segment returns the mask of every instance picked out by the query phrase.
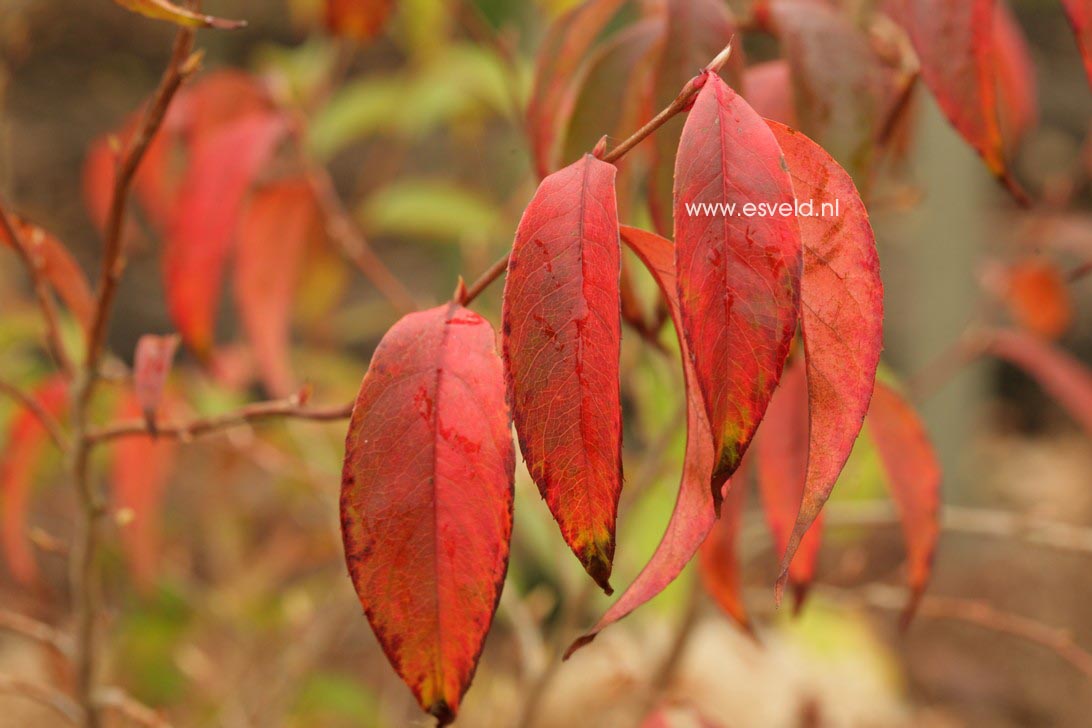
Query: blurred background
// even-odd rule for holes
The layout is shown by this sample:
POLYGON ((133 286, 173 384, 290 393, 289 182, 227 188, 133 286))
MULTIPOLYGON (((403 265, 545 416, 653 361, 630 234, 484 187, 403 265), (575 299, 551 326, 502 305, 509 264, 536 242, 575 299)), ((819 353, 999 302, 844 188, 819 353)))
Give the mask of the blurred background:
MULTIPOLYGON (((759 640, 743 635, 702 593, 692 566, 664 593, 562 665, 557 654, 611 603, 591 587, 519 462, 512 560, 501 604, 458 726, 630 725, 653 694, 677 725, 762 726, 1087 726, 1092 709, 1092 642, 1092 437, 1024 371, 991 360, 950 367, 950 346, 996 297, 998 272, 1029 256, 1068 271, 1092 259, 1092 99, 1075 42, 1057 2, 1016 0, 1010 4, 1027 37, 1037 80, 1039 121, 1020 143, 1015 173, 1044 203, 1020 212, 919 88, 907 158, 868 195, 886 286, 886 368, 911 386, 943 463, 946 520, 929 593, 936 599, 904 634, 897 627, 903 543, 870 445, 859 445, 832 499, 816 586, 799 617, 772 607, 776 559, 754 497, 745 515, 741 548, 747 599, 759 640), (1027 536, 1024 524, 1057 523, 1070 540, 1051 545, 1027 536)), ((106 559, 106 660, 109 679, 180 726, 429 726, 379 649, 344 571, 337 515, 344 425, 288 421, 235 430, 183 445, 166 484, 153 577, 138 584, 122 550, 125 514, 112 519, 106 559)), ((536 182, 523 125, 537 51, 551 22, 575 3, 564 0, 402 0, 377 36, 357 44, 324 32, 321 0, 215 0, 205 10, 250 23, 240 32, 199 32, 205 75, 230 67, 255 74, 303 120, 306 154, 328 170, 356 226, 420 306, 449 299, 458 274, 472 280, 506 250, 536 182)), ((87 272, 97 271, 101 239, 85 205, 83 167, 92 142, 117 128, 150 95, 167 60, 175 30, 104 1, 0 0, 0 199, 61 238, 87 272)), ((656 547, 674 502, 685 434, 678 366, 627 329, 622 351, 627 490, 621 515, 615 584, 628 584, 656 547)), ((392 303, 327 243, 309 255, 293 309, 292 366, 315 403, 339 404, 354 396, 377 340, 399 315, 392 303)), ((74 501, 57 458, 44 457, 37 468, 29 520, 42 578, 29 588, 0 568, 0 606, 63 627, 69 617, 64 544, 70 535, 74 501)), ((213 373, 183 351, 176 367, 177 388, 193 412, 221 412, 268 395, 238 341, 240 325, 225 296, 216 325, 223 360, 213 373)), ((126 363, 141 334, 170 332, 155 235, 142 235, 133 247, 108 345, 126 363)), ((50 366, 37 346, 40 324, 19 259, 0 252, 0 373, 12 381, 38 382, 50 366)), ((1092 276, 1065 289, 1066 322, 1056 344, 1087 366, 1092 364, 1092 276)), ((57 657, 19 637, 0 634, 0 672, 65 683, 57 657)), ((0 726, 46 726, 57 720, 30 701, 0 693, 0 726)), ((499 321, 500 283, 474 304, 494 325, 499 321)), ((777 43, 747 36, 748 61, 776 57, 777 43)), ((650 311, 654 288, 642 273, 634 284, 650 311)), ((629 222, 647 226, 649 212, 634 204, 629 222)), ((3 400, 0 424, 15 410, 3 400)))

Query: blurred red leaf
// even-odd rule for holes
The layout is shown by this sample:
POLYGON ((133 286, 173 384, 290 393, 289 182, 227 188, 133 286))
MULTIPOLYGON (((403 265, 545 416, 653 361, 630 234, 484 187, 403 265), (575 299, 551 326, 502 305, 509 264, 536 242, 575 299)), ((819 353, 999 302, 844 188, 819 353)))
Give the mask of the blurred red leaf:
POLYGON ((793 95, 791 71, 787 60, 774 60, 750 66, 744 72, 743 81, 744 97, 759 116, 797 127, 795 105, 793 95))
POLYGON ((688 212, 689 205, 794 205, 793 187, 780 148, 765 121, 716 75, 709 73, 688 117, 680 141, 675 180, 676 257, 680 308, 684 329, 716 445, 713 493, 719 508, 720 484, 734 471, 748 446, 780 377, 798 321, 801 267, 800 233, 795 216, 742 216, 721 210, 708 214, 688 212))
POLYGON ((366 41, 378 35, 386 24, 395 6, 394 0, 325 0, 325 25, 332 34, 358 41, 366 41))
POLYGON ((534 164, 539 177, 543 178, 557 168, 558 144, 560 135, 567 125, 575 102, 575 84, 577 72, 585 61, 587 53, 608 22, 623 4, 625 0, 587 0, 566 13, 551 26, 537 54, 534 82, 527 110, 527 121, 534 164))
POLYGON ((818 515, 809 525, 793 555, 787 559, 785 553, 800 511, 804 495, 810 451, 808 382, 803 364, 798 362, 786 369, 756 436, 755 451, 759 490, 766 519, 783 562, 788 564, 788 577, 794 587, 796 610, 801 607, 816 571, 822 532, 822 515, 818 515))
POLYGON ((245 116, 195 140, 189 164, 182 185, 164 253, 164 275, 170 314, 185 342, 201 357, 209 356, 213 341, 213 325, 220 298, 223 271, 236 231, 245 195, 258 173, 269 159, 287 128, 285 118, 276 113, 258 113, 245 116))
MULTIPOLYGON (((32 479, 44 448, 49 440, 47 432, 35 414, 25 408, 19 408, 9 424, 7 434, 0 457, 0 502, 3 518, 1 526, 4 551, 11 573, 19 583, 28 584, 38 580, 38 571, 28 538, 26 525, 32 479)), ((44 411, 58 418, 67 406, 67 382, 58 375, 40 384, 31 395, 44 411)))
POLYGON ((503 299, 503 347, 510 397, 523 457, 566 540, 589 574, 608 593, 615 542, 615 525, 622 482, 619 366, 620 348, 620 248, 615 193, 615 167, 589 155, 544 179, 525 211, 518 227, 509 263, 503 299))
POLYGON ((699 550, 699 573, 705 590, 719 607, 746 632, 752 633, 753 629, 748 616, 742 592, 742 568, 738 546, 742 518, 745 506, 750 457, 745 457, 732 479, 732 486, 726 494, 720 517, 699 550))
POLYGON ((1073 308, 1070 293, 1065 276, 1052 261, 1036 258, 1027 258, 1013 265, 1005 272, 1001 292, 1009 312, 1015 322, 1025 329, 1039 336, 1053 340, 1060 338, 1069 328, 1073 319, 1073 308))
MULTIPOLYGON (((43 277, 80 323, 85 332, 89 329, 95 308, 94 296, 83 270, 60 241, 54 236, 43 229, 17 217, 8 215, 19 238, 27 249, 26 253, 43 277)), ((14 249, 15 241, 9 239, 4 230, 0 228, 0 243, 14 249)))
MULTIPOLYGON (((161 529, 162 503, 167 483, 174 467, 178 443, 169 439, 157 439, 150 435, 137 435, 119 439, 114 445, 110 479, 113 501, 120 525, 121 540, 125 555, 135 582, 143 590, 153 585, 156 579, 161 548, 161 529)), ((137 395, 122 398, 115 415, 123 420, 148 412, 142 400, 138 378, 137 395)), ((175 337, 161 337, 166 341, 175 337)))
POLYGON ((1004 2, 996 2, 993 32, 994 42, 992 63, 996 70, 999 120, 1002 135, 1006 148, 1010 153, 1037 123, 1038 112, 1037 91, 1034 68, 1027 42, 1021 29, 1011 11, 1004 2))
POLYGON ((1017 330, 998 329, 985 332, 983 342, 985 351, 1021 369, 1037 381, 1040 386, 1083 427, 1087 434, 1092 438, 1092 373, 1081 362, 1047 342, 1033 335, 1017 330))
POLYGON ((566 658, 578 649, 592 641, 598 633, 657 595, 678 576, 700 547, 716 520, 709 480, 713 464, 712 439, 686 342, 681 333, 672 245, 670 241, 637 228, 621 227, 621 237, 641 260, 652 275, 668 303, 679 340, 686 387, 687 407, 687 443, 678 496, 666 530, 652 557, 633 582, 591 629, 575 641, 566 652, 566 658))
POLYGON ((402 318, 382 339, 361 386, 347 436, 341 495, 341 520, 347 565, 365 613, 390 662, 413 692, 422 707, 445 725, 455 718, 462 696, 471 680, 503 586, 511 534, 514 455, 502 368, 492 327, 478 315, 452 303, 402 318))
POLYGON ((1092 85, 1092 0, 1062 0, 1069 21, 1076 35, 1078 46, 1083 59, 1086 73, 1091 87, 1092 85))
POLYGON ((289 357, 289 339, 291 307, 308 243, 319 230, 319 212, 308 181, 300 179, 288 179, 255 191, 243 212, 235 261, 235 300, 247 335, 255 351, 256 361, 268 391, 277 396, 286 396, 296 388, 289 357))
POLYGON ((165 20, 180 26, 196 28, 204 27, 222 29, 236 29, 246 26, 246 21, 226 20, 195 12, 173 4, 165 0, 114 0, 117 4, 132 11, 153 19, 165 20))
POLYGON ((774 122, 769 124, 785 156, 797 197, 815 206, 813 212, 799 216, 804 265, 801 286, 801 322, 804 342, 810 424, 806 486, 793 532, 785 548, 777 592, 779 596, 790 564, 801 540, 827 500, 859 434, 869 405, 883 342, 883 289, 874 235, 866 209, 850 176, 818 145, 801 133, 774 122))
POLYGON ((180 338, 176 335, 161 336, 148 334, 141 336, 137 343, 134 358, 134 389, 140 412, 146 421, 149 430, 154 434, 157 412, 159 408, 167 378, 170 372, 180 338))
POLYGON ((911 594, 901 619, 904 627, 910 622, 931 575, 932 566, 939 534, 939 519, 941 472, 935 452, 922 423, 912 406, 896 391, 882 382, 877 382, 867 419, 868 429, 886 473, 893 498, 900 514, 908 558, 908 578, 911 594))

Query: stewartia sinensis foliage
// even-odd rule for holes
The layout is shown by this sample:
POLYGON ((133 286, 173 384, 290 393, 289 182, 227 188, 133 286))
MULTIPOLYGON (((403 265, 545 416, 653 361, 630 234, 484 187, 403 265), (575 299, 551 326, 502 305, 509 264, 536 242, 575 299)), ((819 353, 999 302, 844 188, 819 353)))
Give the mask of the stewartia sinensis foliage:
MULTIPOLYGON (((41 578, 26 523, 33 476, 50 441, 68 455, 84 514, 84 567, 76 573, 78 698, 88 725, 98 725, 94 663, 97 524, 103 513, 91 477, 92 450, 109 446, 110 501, 125 529, 121 543, 135 583, 147 589, 157 578, 161 503, 183 443, 203 433, 277 417, 348 421, 340 494, 340 526, 349 577, 382 650, 423 709, 444 725, 456 719, 498 608, 510 560, 517 448, 564 541, 593 584, 612 596, 623 475, 622 338, 626 324, 681 371, 687 438, 673 511, 652 557, 599 618, 568 647, 566 657, 662 591, 696 558, 706 592, 740 627, 753 629, 742 594, 738 540, 751 480, 780 559, 775 598, 789 585, 799 607, 815 579, 826 504, 863 430, 871 441, 901 519, 906 547, 909 621, 928 584, 939 532, 940 469, 923 424, 893 376, 877 380, 883 341, 883 292, 877 247, 865 199, 881 165, 900 162, 912 143, 913 97, 920 78, 957 131, 1019 202, 1027 199, 1013 172, 1014 151, 1037 118, 1027 43, 1006 4, 995 0, 891 0, 855 17, 819 0, 756 0, 746 18, 735 18, 722 0, 586 0, 562 15, 543 32, 523 124, 538 185, 525 204, 509 252, 469 287, 460 280, 451 301, 422 310, 356 232, 326 170, 312 156, 306 114, 278 87, 241 70, 200 73, 192 29, 242 26, 163 0, 116 0, 124 8, 183 27, 162 84, 149 104, 92 145, 84 167, 85 204, 107 244, 97 291, 56 236, 0 208, 0 242, 26 261, 47 325, 48 349, 59 370, 17 394, 0 465, 4 558, 21 584, 41 578), (290 360, 292 309, 307 266, 336 250, 353 262, 403 315, 379 340, 354 403, 333 408, 311 407, 290 360), (148 234, 161 242, 163 296, 176 334, 142 336, 101 427, 89 415, 106 362, 106 333, 129 239, 148 234), (171 367, 180 344, 204 372, 242 388, 252 380, 216 331, 225 279, 232 283, 231 307, 261 387, 279 397, 223 415, 194 418, 171 367), (504 274, 498 325, 471 309, 479 294, 504 274), (749 33, 776 39, 779 58, 749 63, 741 42, 749 33), (83 351, 74 359, 59 332, 54 295, 77 323, 83 351), (645 277, 654 282, 655 312, 645 311, 637 288, 645 277)), ((1074 319, 1063 270, 1038 253, 991 267, 984 286, 1016 325, 976 330, 975 348, 1027 371, 1092 433, 1092 375, 1054 345, 1074 319)), ((363 44, 382 34, 397 3, 326 0, 320 23, 343 41, 363 44)), ((1092 11, 1087 0, 1064 0, 1090 73, 1092 11)))

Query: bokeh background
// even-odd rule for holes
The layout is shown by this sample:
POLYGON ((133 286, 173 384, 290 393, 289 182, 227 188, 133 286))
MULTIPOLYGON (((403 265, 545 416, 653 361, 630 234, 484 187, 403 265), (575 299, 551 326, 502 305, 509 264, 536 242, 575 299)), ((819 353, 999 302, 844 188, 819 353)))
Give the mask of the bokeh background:
MULTIPOLYGON (((589 587, 523 469, 518 467, 513 558, 501 606, 458 725, 628 725, 650 692, 726 726, 1086 726, 1092 713, 1092 679, 1042 644, 933 611, 899 634, 897 615, 902 543, 873 454, 864 446, 856 453, 832 501, 818 584, 799 617, 773 610, 774 555, 757 509, 747 510, 743 545, 748 602, 758 624, 759 644, 744 636, 702 596, 691 568, 665 593, 560 667, 555 654, 610 603, 589 587), (679 625, 692 630, 668 682, 661 671, 679 625)), ((107 566, 107 664, 112 679, 181 726, 395 726, 428 724, 378 649, 345 572, 336 517, 344 424, 283 422, 200 440, 184 447, 163 503, 163 545, 154 585, 135 588, 117 543, 124 519, 112 527, 107 566)), ((319 0, 217 0, 206 9, 250 22, 242 32, 198 34, 208 71, 232 66, 263 75, 307 116, 309 149, 331 172, 342 197, 377 252, 423 305, 449 298, 457 275, 473 278, 505 250, 535 184, 521 122, 537 47, 549 23, 572 2, 403 0, 384 34, 348 52, 321 30, 319 0), (315 92, 327 77, 337 79, 328 95, 315 92)), ((886 366, 905 380, 927 372, 983 305, 983 275, 1020 249, 1051 249, 1061 236, 1092 259, 1092 100, 1072 35, 1056 1, 1016 0, 1011 4, 1028 37, 1038 79, 1040 122, 1021 147, 1016 170, 1029 187, 1067 199, 1065 211, 1046 203, 1035 213, 1019 213, 922 92, 909 168, 870 201, 887 290, 886 366)), ((1023 372, 988 360, 940 377, 918 401, 945 467, 944 500, 968 521, 943 532, 930 594, 1018 615, 1050 638, 1092 649, 1092 551, 1047 547, 989 526, 999 512, 1092 529, 1092 445, 1087 434, 1023 372)), ((100 240, 83 203, 81 169, 91 141, 117 126, 153 89, 169 52, 173 28, 132 15, 109 1, 0 0, 0 198, 59 235, 89 272, 96 270, 100 240)), ((684 438, 678 367, 627 331, 622 354, 628 499, 621 520, 616 583, 627 584, 654 549, 673 504, 684 438)), ((295 369, 319 403, 342 403, 354 394, 377 339, 398 317, 389 304, 332 250, 316 261, 300 291, 293 340, 295 369)), ((48 367, 35 346, 39 323, 18 258, 0 250, 0 371, 9 379, 33 380, 48 367)), ((155 240, 134 248, 108 345, 126 361, 140 334, 169 332, 155 240)), ((69 603, 63 555, 42 550, 43 586, 22 588, 0 570, 0 605, 64 626, 69 603)), ((32 525, 64 544, 75 508, 59 462, 45 459, 33 496, 32 525)), ((196 411, 218 412, 264 396, 259 384, 236 387, 203 372, 182 354, 177 376, 196 411)), ((63 680, 62 670, 40 647, 0 633, 0 672, 63 680)), ((1071 286, 1073 322, 1059 346, 1092 365, 1092 285, 1087 277, 1071 286)), ((0 726, 48 726, 54 718, 19 696, 0 695, 0 726)), ((490 320, 499 321, 499 284, 475 305, 490 320)), ((225 305, 217 338, 232 342, 239 326, 225 305)), ((746 49, 758 59, 777 50, 760 43, 746 49)))

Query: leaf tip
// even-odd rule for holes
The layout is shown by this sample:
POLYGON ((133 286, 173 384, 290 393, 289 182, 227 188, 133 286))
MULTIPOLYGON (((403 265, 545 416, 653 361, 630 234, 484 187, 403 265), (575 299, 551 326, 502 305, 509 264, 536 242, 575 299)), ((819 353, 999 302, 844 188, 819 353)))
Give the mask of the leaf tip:
POLYGON ((574 653, 592 642, 595 638, 597 633, 593 632, 579 637, 570 644, 563 654, 562 661, 567 661, 574 653))
POLYGON ((455 713, 444 699, 441 699, 433 704, 427 709, 428 714, 436 718, 437 722, 436 724, 438 728, 451 724, 455 718, 455 713))

